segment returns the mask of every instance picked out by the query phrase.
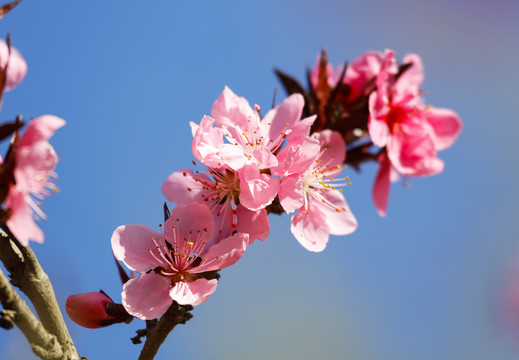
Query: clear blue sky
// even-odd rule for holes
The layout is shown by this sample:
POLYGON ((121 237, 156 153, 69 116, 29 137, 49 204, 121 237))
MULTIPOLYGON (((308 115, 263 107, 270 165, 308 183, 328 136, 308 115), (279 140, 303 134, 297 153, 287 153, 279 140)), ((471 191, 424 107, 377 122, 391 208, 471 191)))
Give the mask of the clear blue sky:
MULTIPOLYGON (((49 220, 40 224, 46 235, 45 245, 32 245, 55 286, 59 302, 64 307, 67 295, 102 289, 119 301, 121 288, 111 254, 110 237, 117 225, 136 223, 156 227, 162 220, 161 184, 172 171, 191 165, 189 121, 199 121, 226 85, 252 102, 269 107, 275 86, 284 95, 271 70, 276 66, 304 80, 305 67, 312 66, 320 49, 326 46, 331 62, 341 63, 367 50, 395 49, 399 58, 409 51, 421 54, 425 65, 427 100, 435 106, 456 109, 466 124, 457 144, 439 155, 446 161, 445 172, 438 176, 412 180, 409 189, 398 184, 392 187, 387 219, 378 217, 369 197, 376 167, 367 165, 361 174, 349 173, 354 185, 346 189, 347 200, 359 221, 359 230, 349 237, 333 237, 324 253, 307 253, 290 234, 288 216, 271 217, 271 237, 264 243, 255 243, 236 266, 224 271, 215 296, 194 310, 194 319, 172 332, 156 359, 360 359, 365 360, 518 359, 519 339, 502 330, 500 305, 509 267, 519 260, 518 230, 519 174, 516 144, 519 84, 518 3, 507 1, 310 1, 306 0, 222 1, 24 1, 0 23, 0 35, 11 31, 13 42, 27 60, 30 71, 21 86, 5 96, 0 120, 13 119, 18 112, 28 118, 50 113, 68 121, 52 141, 62 158, 57 169, 61 191, 43 204, 49 220)), ((136 359, 141 348, 128 341, 144 323, 136 319, 133 323, 96 330, 84 329, 68 321, 80 354, 91 359, 136 359)), ((18 330, 0 331, 0 359, 33 359, 28 344, 18 330)))

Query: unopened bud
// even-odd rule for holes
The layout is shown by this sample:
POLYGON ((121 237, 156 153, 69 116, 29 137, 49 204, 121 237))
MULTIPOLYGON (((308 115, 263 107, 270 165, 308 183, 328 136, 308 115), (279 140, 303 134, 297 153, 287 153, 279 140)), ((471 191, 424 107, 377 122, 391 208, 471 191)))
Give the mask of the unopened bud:
POLYGON ((117 304, 101 290, 100 292, 92 292, 73 295, 69 296, 65 305, 67 313, 74 322, 81 326, 92 329, 104 327, 116 323, 124 322, 129 323, 133 317, 129 315, 121 304, 117 304))

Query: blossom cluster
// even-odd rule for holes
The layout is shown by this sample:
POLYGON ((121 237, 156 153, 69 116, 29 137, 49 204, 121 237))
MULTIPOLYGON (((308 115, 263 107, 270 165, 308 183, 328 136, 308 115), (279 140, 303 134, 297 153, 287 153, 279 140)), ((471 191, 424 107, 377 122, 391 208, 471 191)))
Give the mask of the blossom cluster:
MULTIPOLYGON (((129 315, 148 320, 162 316, 174 301, 181 305, 198 305, 206 301, 215 291, 218 281, 218 271, 237 262, 254 240, 266 240, 270 232, 268 213, 291 213, 291 232, 306 250, 318 252, 326 248, 330 235, 346 235, 355 231, 359 225, 344 196, 344 188, 352 184, 342 171, 350 164, 357 170, 362 162, 372 160, 380 165, 374 183, 373 200, 380 215, 386 214, 390 182, 399 176, 429 176, 443 171, 443 164, 436 153, 452 145, 461 130, 461 120, 452 110, 435 108, 425 104, 420 86, 424 78, 422 62, 416 54, 406 55, 403 64, 398 66, 393 51, 384 52, 367 52, 349 66, 334 68, 328 63, 324 51, 309 76, 310 90, 306 90, 295 80, 281 72, 276 72, 290 95, 263 116, 259 105, 251 106, 249 102, 226 87, 213 104, 210 115, 203 116, 199 123, 191 122, 193 167, 174 171, 163 183, 162 192, 167 201, 177 204, 170 213, 166 206, 166 219, 159 232, 143 225, 124 225, 117 228, 111 238, 114 256, 132 271, 142 275, 123 280, 122 304, 129 315)), ((70 300, 71 317, 86 326, 97 327, 118 321, 107 312, 106 304, 112 304, 111 299, 96 292, 70 300), (90 301, 89 311, 98 315, 95 321, 85 321, 80 309, 90 301)))

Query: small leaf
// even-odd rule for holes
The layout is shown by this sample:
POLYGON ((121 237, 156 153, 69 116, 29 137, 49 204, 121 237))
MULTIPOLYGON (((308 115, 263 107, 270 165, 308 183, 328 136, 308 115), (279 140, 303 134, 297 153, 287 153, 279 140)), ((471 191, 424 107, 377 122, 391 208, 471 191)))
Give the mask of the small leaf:
POLYGON ((168 208, 166 201, 164 204, 164 222, 166 222, 170 217, 170 212, 168 208))
POLYGON ((12 2, 1 6, 0 7, 0 19, 1 19, 17 5, 22 1, 20 0, 16 0, 12 2))
POLYGON ((130 280, 130 278, 119 262, 114 255, 114 260, 115 260, 119 275, 123 285, 128 281, 130 280))
POLYGON ((1 141, 12 135, 15 131, 19 130, 24 124, 23 122, 18 122, 16 121, 11 123, 7 123, 0 125, 0 141, 1 141))
POLYGON ((277 69, 273 69, 276 75, 281 82, 285 89, 287 93, 287 95, 291 95, 292 94, 297 93, 305 95, 306 92, 300 83, 295 79, 289 75, 288 75, 277 69))

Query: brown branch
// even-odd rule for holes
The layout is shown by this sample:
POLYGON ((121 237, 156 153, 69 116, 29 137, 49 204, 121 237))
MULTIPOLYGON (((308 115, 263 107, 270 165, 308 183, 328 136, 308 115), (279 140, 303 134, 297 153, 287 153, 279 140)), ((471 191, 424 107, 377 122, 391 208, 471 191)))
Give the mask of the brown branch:
POLYGON ((147 332, 145 343, 138 359, 139 360, 153 360, 159 348, 169 334, 177 324, 184 324, 194 316, 188 312, 194 308, 189 305, 180 305, 174 301, 172 305, 161 318, 157 325, 152 329, 147 332))
POLYGON ((55 336, 62 350, 62 359, 79 359, 79 356, 68 331, 58 304, 55 295, 52 285, 47 275, 43 270, 31 248, 22 246, 9 231, 4 225, 3 228, 9 236, 2 235, 0 239, 0 258, 9 272, 12 279, 11 283, 22 291, 30 300, 34 306, 44 328, 51 334, 55 336))
MULTIPOLYGON (((31 345, 33 352, 42 359, 48 359, 59 360, 63 358, 62 349, 55 336, 51 335, 47 331, 34 315, 25 302, 14 290, 0 269, 0 301, 4 309, 2 313, 9 314, 9 320, 13 322, 22 332, 26 337, 31 345)), ((0 239, 0 241, 5 241, 5 239, 0 239)))

